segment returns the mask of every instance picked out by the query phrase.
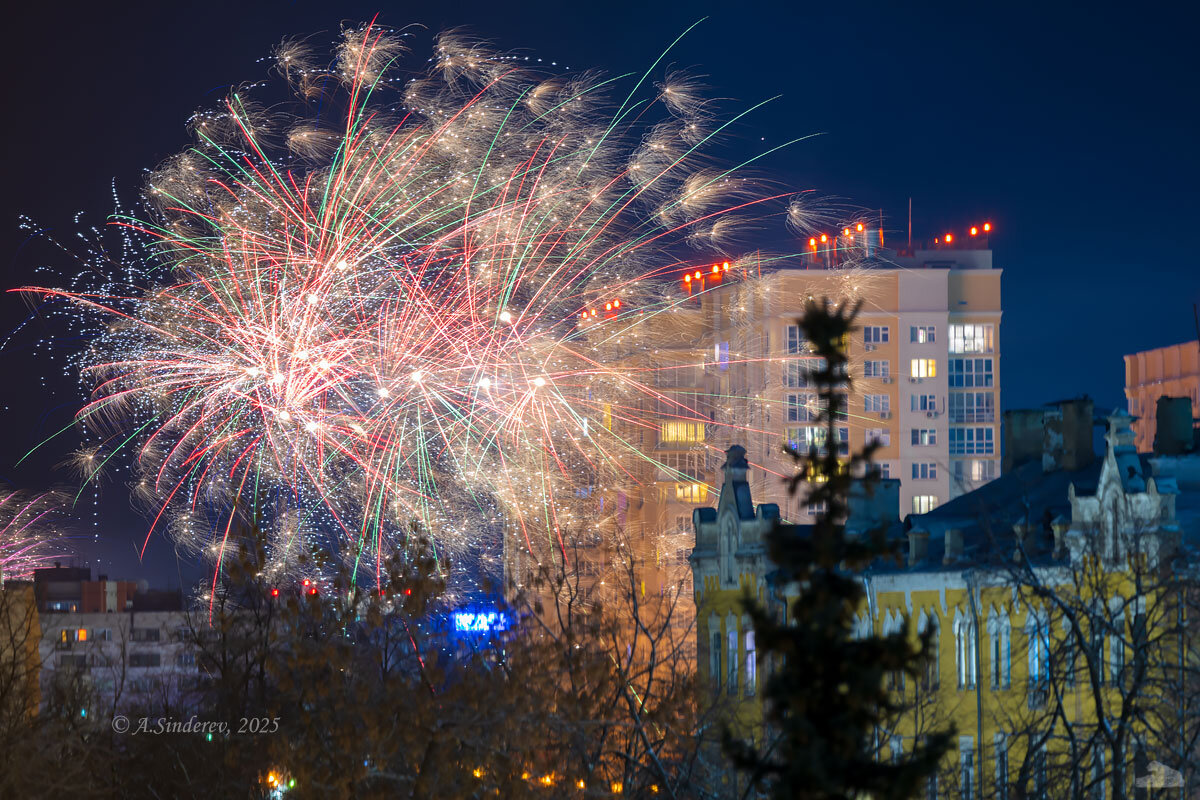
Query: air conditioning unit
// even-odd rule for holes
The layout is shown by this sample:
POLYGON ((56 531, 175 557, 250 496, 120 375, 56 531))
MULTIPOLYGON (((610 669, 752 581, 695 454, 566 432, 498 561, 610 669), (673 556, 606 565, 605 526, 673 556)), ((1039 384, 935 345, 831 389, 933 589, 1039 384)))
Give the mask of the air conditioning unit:
POLYGON ((937 418, 940 414, 936 411, 930 411, 928 412, 927 413, 927 417, 930 418, 937 418))
POLYGON ((891 376, 883 376, 880 381, 884 384, 891 384, 892 380, 891 376))
POLYGON ((918 377, 909 377, 909 382, 914 384, 923 382, 922 381, 922 379, 918 377))

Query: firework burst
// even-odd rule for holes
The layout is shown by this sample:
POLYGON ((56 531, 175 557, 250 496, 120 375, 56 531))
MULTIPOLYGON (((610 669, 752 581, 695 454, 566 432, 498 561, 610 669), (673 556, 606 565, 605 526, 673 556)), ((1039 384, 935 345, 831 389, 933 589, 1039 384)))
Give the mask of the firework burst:
MULTIPOLYGON (((528 69, 527 59, 501 54, 456 33, 438 37, 428 71, 402 73, 405 38, 372 25, 346 30, 328 66, 303 43, 287 42, 276 51, 277 70, 295 91, 294 114, 258 105, 244 89, 191 121, 195 144, 151 174, 144 217, 118 220, 144 242, 150 268, 95 291, 25 290, 66 299, 106 322, 81 362, 92 396, 78 417, 108 453, 134 452, 136 496, 155 505, 156 523, 219 564, 234 528, 250 519, 270 536, 278 570, 318 538, 357 564, 377 565, 419 523, 451 554, 479 545, 499 525, 538 558, 569 559, 571 538, 594 528, 592 488, 637 480, 627 465, 642 458, 629 432, 659 425, 644 409, 661 401, 648 365, 630 366, 650 321, 667 326, 679 300, 665 281, 698 247, 721 248, 733 232, 732 212, 762 219, 765 198, 738 171, 713 168, 701 150, 721 128, 692 80, 675 75, 639 100, 644 81, 621 103, 607 99, 615 84, 597 75, 528 69)), ((681 420, 705 419, 693 405, 677 404, 671 413, 681 420)))

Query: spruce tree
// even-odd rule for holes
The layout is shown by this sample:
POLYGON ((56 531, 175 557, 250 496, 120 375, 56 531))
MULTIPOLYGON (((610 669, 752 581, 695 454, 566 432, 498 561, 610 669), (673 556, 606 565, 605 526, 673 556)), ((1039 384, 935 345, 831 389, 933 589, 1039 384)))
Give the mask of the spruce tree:
POLYGON ((839 458, 838 428, 846 425, 848 378, 846 346, 860 307, 835 306, 828 300, 808 302, 799 324, 811 349, 824 363, 808 377, 818 395, 825 440, 803 452, 787 447, 798 467, 788 486, 792 495, 808 486, 807 503, 824 507, 810 530, 779 523, 768 538, 768 551, 776 570, 774 587, 795 587, 797 596, 788 598, 785 620, 778 619, 747 593, 744 603, 755 629, 760 659, 767 665, 764 718, 768 730, 760 747, 725 734, 726 749, 740 769, 749 772, 750 784, 776 798, 878 798, 890 800, 917 796, 950 744, 950 732, 941 732, 907 746, 900 758, 882 757, 877 742, 879 734, 901 709, 885 687, 887 673, 902 671, 915 678, 924 662, 928 639, 911 640, 906 630, 887 636, 856 637, 856 619, 867 601, 861 574, 872 562, 897 556, 882 528, 862 537, 847 537, 845 527, 853 475, 863 475, 869 493, 878 479, 871 465, 876 443, 847 458, 839 458))

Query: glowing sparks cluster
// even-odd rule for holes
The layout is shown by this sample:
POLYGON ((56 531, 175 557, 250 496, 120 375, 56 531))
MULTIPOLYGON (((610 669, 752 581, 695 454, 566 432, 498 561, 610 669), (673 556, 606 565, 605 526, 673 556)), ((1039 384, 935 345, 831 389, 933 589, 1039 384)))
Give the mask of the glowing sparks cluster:
POLYGON ((444 548, 470 547, 500 520, 532 550, 567 557, 570 537, 591 524, 577 501, 599 482, 626 480, 633 446, 613 428, 656 425, 640 412, 652 382, 629 358, 647 321, 673 314, 675 286, 657 278, 677 268, 670 244, 715 246, 731 231, 730 207, 753 207, 750 185, 733 173, 695 165, 715 126, 691 83, 676 78, 648 93, 641 82, 623 103, 606 100, 613 83, 592 75, 531 72, 526 62, 449 34, 438 38, 431 68, 415 76, 399 72, 404 37, 369 26, 346 31, 328 67, 303 45, 287 43, 276 51, 278 70, 296 92, 296 114, 261 107, 242 91, 232 93, 221 110, 194 117, 195 144, 150 176, 148 215, 122 222, 149 239, 157 278, 110 292, 30 290, 64 297, 112 319, 84 357, 84 374, 94 393, 79 417, 113 449, 137 447, 135 486, 180 540, 220 560, 235 519, 254 519, 269 535, 275 557, 287 563, 319 537, 335 537, 345 558, 377 560, 419 520, 444 548))
POLYGON ((54 542, 59 536, 54 524, 56 515, 62 506, 62 499, 53 493, 32 494, 3 488, 0 492, 0 585, 6 580, 28 578, 34 569, 44 565, 55 555, 54 542))

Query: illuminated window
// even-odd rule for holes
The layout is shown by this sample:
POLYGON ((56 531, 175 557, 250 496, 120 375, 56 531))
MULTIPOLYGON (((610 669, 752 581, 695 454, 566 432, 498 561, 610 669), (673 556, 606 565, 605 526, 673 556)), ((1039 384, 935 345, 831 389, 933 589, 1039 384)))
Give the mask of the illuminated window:
POLYGON ((935 342, 935 326, 910 326, 910 343, 931 343, 935 342))
POLYGON ((951 427, 949 431, 949 455, 994 455, 994 429, 990 427, 951 427))
POLYGON ((935 480, 937 477, 937 467, 936 463, 928 462, 914 463, 911 466, 913 480, 935 480))
POLYGON ((955 479, 959 481, 986 482, 994 479, 996 475, 996 461, 988 459, 955 460, 954 467, 955 479))
POLYGON ((692 503, 699 503, 707 501, 707 485, 698 483, 681 483, 676 486, 675 492, 677 501, 692 503))
MULTIPOLYGON (((786 433, 788 446, 802 453, 807 453, 811 448, 816 448, 819 453, 825 453, 826 428, 817 426, 788 428, 786 433)), ((837 427, 836 434, 838 441, 838 451, 840 455, 849 455, 849 427, 837 427)))
POLYGON ((865 344, 872 344, 887 343, 889 340, 889 326, 865 326, 863 329, 865 344))
POLYGON ((948 410, 950 422, 956 423, 995 422, 995 415, 994 392, 955 392, 949 394, 948 410))
POLYGON ((923 358, 921 359, 911 359, 911 377, 916 378, 929 378, 936 377, 936 359, 923 358))
POLYGON ((753 696, 756 692, 756 653, 755 634, 753 630, 747 630, 744 636, 745 662, 745 669, 746 681, 745 692, 747 696, 753 696))
POLYGON ((933 495, 917 495, 912 498, 912 512, 915 514, 921 514, 928 513, 936 508, 939 503, 938 497, 933 495))
POLYGON ((911 445, 916 446, 933 446, 937 444, 936 435, 936 429, 911 429, 911 445))
POLYGON ((720 371, 727 371, 729 364, 729 341, 720 342, 715 345, 715 360, 717 361, 720 371))
POLYGON ((864 377, 869 378, 885 378, 890 376, 890 362, 886 360, 866 360, 864 363, 864 377))
POLYGON ((701 443, 705 441, 705 423, 680 420, 669 420, 661 423, 660 434, 660 442, 701 443))
POLYGON ((883 394, 869 394, 864 396, 864 411, 867 413, 879 413, 890 412, 890 399, 889 395, 883 394))
POLYGON ((787 422, 812 422, 818 419, 819 413, 816 394, 787 394, 787 422))
POLYGON ((88 639, 88 633, 87 629, 81 628, 76 631, 76 641, 82 642, 86 642, 88 639))
POLYGON ((953 354, 968 353, 994 353, 994 326, 990 324, 978 324, 974 325, 949 325, 949 352, 953 354))
POLYGON ((979 388, 992 387, 994 383, 993 362, 991 358, 953 358, 948 360, 948 385, 952 388, 979 388))

